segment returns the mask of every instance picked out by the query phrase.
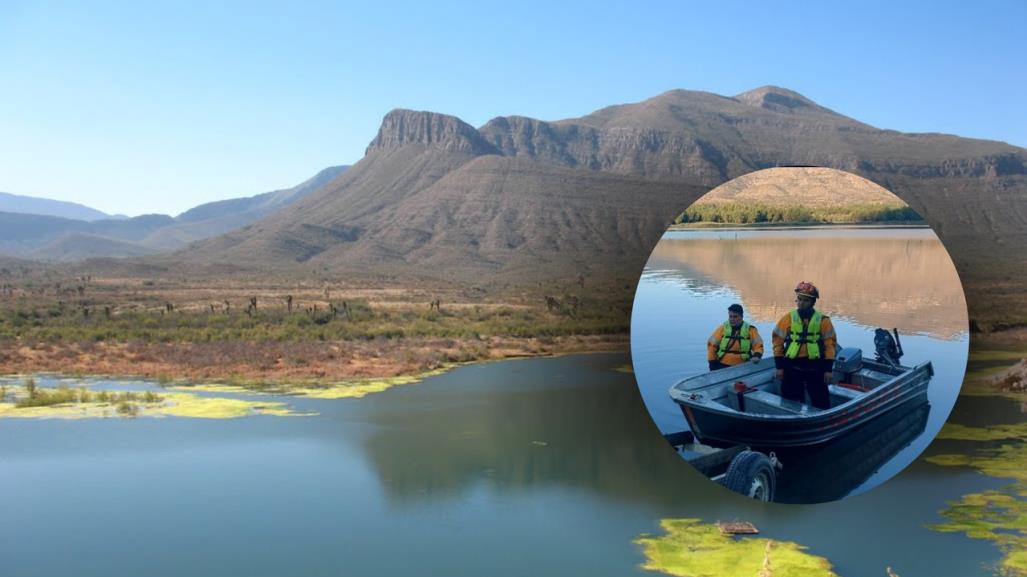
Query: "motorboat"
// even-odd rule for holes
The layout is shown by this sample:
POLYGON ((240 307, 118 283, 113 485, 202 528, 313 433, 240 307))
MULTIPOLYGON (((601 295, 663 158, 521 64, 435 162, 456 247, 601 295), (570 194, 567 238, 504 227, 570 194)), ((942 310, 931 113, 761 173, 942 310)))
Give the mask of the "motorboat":
POLYGON ((783 398, 773 360, 765 359, 757 363, 746 363, 685 378, 670 387, 670 396, 680 407, 694 437, 705 444, 720 447, 743 445, 753 448, 776 449, 817 445, 835 440, 901 406, 927 399, 927 389, 934 372, 930 361, 907 367, 897 362, 902 353, 896 330, 894 339, 883 329, 877 329, 875 360, 864 359, 860 348, 847 348, 838 350, 829 386, 830 408, 817 408, 807 403, 783 398))

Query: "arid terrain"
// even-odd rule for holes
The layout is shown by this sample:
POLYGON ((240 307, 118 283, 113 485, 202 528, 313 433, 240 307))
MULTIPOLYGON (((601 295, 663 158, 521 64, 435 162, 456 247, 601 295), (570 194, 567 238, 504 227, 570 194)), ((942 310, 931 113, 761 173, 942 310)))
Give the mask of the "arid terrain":
MULTIPOLYGON (((515 116, 496 117, 477 129, 451 115, 398 109, 385 116, 363 159, 343 172, 326 173, 294 189, 239 200, 247 211, 273 203, 227 231, 172 252, 123 259, 99 258, 103 238, 64 237, 53 241, 55 265, 0 256, 0 372, 42 371, 103 372, 176 378, 325 379, 425 370, 451 362, 602 348, 625 349, 633 288, 650 253, 672 220, 709 189, 736 177, 779 166, 821 166, 853 172, 896 194, 935 230, 950 253, 963 282, 974 334, 992 339, 1027 326, 1027 304, 1021 292, 1027 264, 1022 249, 1027 233, 1027 150, 1004 143, 939 134, 908 134, 873 127, 821 106, 792 91, 769 85, 731 97, 676 89, 637 103, 610 106, 578 118, 550 122, 515 116)), ((195 215, 201 229, 207 216, 217 216, 218 233, 228 229, 233 207, 214 203, 195 215)), ((11 237, 6 242, 21 247, 27 240, 11 237)))
POLYGON ((479 289, 377 288, 336 283, 292 283, 288 280, 181 281, 86 277, 45 283, 38 278, 4 284, 0 305, 0 374, 50 372, 219 381, 249 384, 331 382, 345 379, 410 375, 472 361, 626 348, 627 302, 608 298, 609 289, 594 297, 584 277, 568 292, 550 295, 536 290, 507 295, 500 303, 479 289))

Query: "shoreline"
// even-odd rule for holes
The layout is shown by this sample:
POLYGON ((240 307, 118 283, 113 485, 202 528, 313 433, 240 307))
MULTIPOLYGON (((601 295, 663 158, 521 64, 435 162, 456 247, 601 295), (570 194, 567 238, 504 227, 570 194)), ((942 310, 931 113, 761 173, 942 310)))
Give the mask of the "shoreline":
POLYGON ((537 358, 586 353, 622 352, 629 349, 628 334, 520 338, 514 337, 489 337, 481 339, 409 339, 370 343, 356 342, 282 343, 264 342, 208 343, 201 345, 193 343, 45 343, 23 344, 4 354, 0 362, 0 378, 15 379, 41 375, 56 378, 146 380, 176 386, 184 382, 202 382, 259 391, 329 388, 338 384, 382 380, 417 378, 465 365, 521 358, 537 358), (245 351, 243 358, 232 358, 233 354, 245 351))
POLYGON ((668 227, 667 231, 712 230, 741 230, 764 229, 795 230, 804 230, 820 228, 880 229, 928 229, 932 228, 925 222, 864 223, 799 222, 765 223, 714 223, 698 222, 700 223, 675 224, 668 227))

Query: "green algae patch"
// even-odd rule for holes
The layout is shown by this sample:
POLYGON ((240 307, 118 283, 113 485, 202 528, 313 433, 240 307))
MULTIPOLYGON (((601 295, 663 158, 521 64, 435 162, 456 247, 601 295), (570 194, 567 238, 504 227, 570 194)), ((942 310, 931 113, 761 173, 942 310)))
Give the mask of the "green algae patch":
POLYGON ((237 418, 254 415, 293 416, 309 416, 317 413, 298 413, 281 402, 262 402, 227 398, 200 396, 188 393, 167 393, 155 394, 149 391, 139 392, 129 391, 117 393, 102 391, 91 391, 85 387, 69 388, 63 387, 35 392, 29 387, 20 386, 15 387, 7 386, 0 407, 0 418, 69 419, 159 417, 177 417, 219 419, 237 418), (45 401, 33 404, 38 398, 45 401), (55 398, 62 402, 51 402, 55 398))
POLYGON ((941 430, 936 438, 941 439, 977 441, 993 441, 1013 439, 1027 440, 1027 422, 1023 423, 996 425, 988 427, 972 427, 954 423, 947 423, 941 430))
POLYGON ((1023 485, 1022 489, 1027 489, 1027 421, 1026 423, 999 425, 983 428, 959 426, 946 426, 942 433, 949 429, 949 433, 944 437, 940 433, 938 438, 977 441, 1012 441, 998 446, 983 446, 970 454, 938 455, 925 458, 928 462, 945 466, 967 466, 975 469, 988 476, 1011 479, 1023 485))
POLYGON ((925 458, 926 461, 941 466, 969 466, 971 462, 970 456, 958 454, 941 454, 928 457, 925 458))
POLYGON ((1023 500, 1024 494, 1015 495, 1002 490, 964 495, 960 501, 950 504, 949 508, 940 514, 948 520, 944 523, 928 526, 935 531, 963 533, 970 538, 990 540, 1002 550, 1004 555, 1000 563, 1000 568, 1004 575, 1021 576, 1027 575, 1027 501, 1023 500))
POLYGON ((1000 489, 965 495, 958 501, 948 503, 949 507, 940 513, 946 522, 927 526, 936 531, 966 534, 969 538, 992 541, 1004 553, 999 568, 1004 575, 1027 577, 1027 423, 997 425, 989 427, 971 427, 960 425, 946 425, 938 438, 984 442, 1010 441, 997 446, 986 445, 967 455, 939 455, 928 457, 926 461, 945 466, 964 466, 976 469, 983 474, 994 477, 1012 479, 1014 483, 1000 489))
POLYGON ((272 392, 267 389, 263 389, 255 387, 249 387, 237 384, 203 383, 204 384, 186 385, 177 385, 171 388, 176 391, 189 392, 200 392, 220 394, 268 394, 272 392))
POLYGON ((311 398, 322 399, 362 398, 370 394, 383 392, 397 386, 419 383, 426 378, 444 373, 449 368, 443 368, 416 375, 401 376, 377 379, 365 379, 335 383, 322 386, 296 387, 287 388, 287 393, 311 398))
POLYGON ((361 398, 370 394, 383 392, 397 386, 419 383, 428 377, 437 376, 458 365, 453 365, 414 375, 404 375, 393 377, 356 379, 324 384, 307 382, 293 383, 286 382, 272 383, 261 382, 207 383, 191 385, 177 385, 172 389, 183 392, 199 392, 219 394, 265 394, 299 396, 318 399, 326 399, 361 398))
POLYGON ((15 403, 2 402, 0 406, 0 418, 70 419, 78 419, 112 417, 117 417, 121 416, 114 407, 108 404, 93 403, 85 404, 70 404, 35 407, 17 407, 15 403))
POLYGON ((641 546, 647 559, 642 568, 682 577, 753 577, 759 575, 772 575, 776 577, 836 577, 828 560, 806 552, 806 547, 792 542, 776 541, 764 538, 739 537, 722 534, 715 525, 702 523, 699 519, 663 519, 660 524, 666 534, 659 537, 645 535, 634 541, 641 546))
POLYGON ((1027 352, 1018 350, 1006 350, 993 349, 989 350, 971 350, 968 355, 969 362, 980 361, 1002 361, 1004 360, 1019 361, 1027 357, 1027 352))
POLYGON ((977 381, 971 382, 967 381, 961 389, 959 395, 969 397, 990 397, 1005 398, 1017 401, 1027 401, 1027 391, 1001 390, 986 382, 982 381, 977 381))
POLYGON ((291 409, 281 402, 262 402, 228 398, 197 396, 185 393, 171 393, 166 395, 170 402, 153 409, 153 414, 149 414, 151 409, 141 412, 139 416, 171 416, 195 418, 220 419, 226 419, 243 417, 255 415, 292 416, 310 416, 318 413, 300 413, 291 409))

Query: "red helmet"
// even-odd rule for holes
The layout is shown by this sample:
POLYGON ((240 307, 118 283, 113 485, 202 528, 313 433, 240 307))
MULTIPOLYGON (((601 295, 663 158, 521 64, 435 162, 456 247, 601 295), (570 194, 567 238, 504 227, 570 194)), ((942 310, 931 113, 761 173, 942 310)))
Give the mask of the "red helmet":
POLYGON ((801 281, 796 287, 794 292, 798 295, 808 297, 814 299, 819 299, 819 292, 816 286, 809 282, 801 281))

